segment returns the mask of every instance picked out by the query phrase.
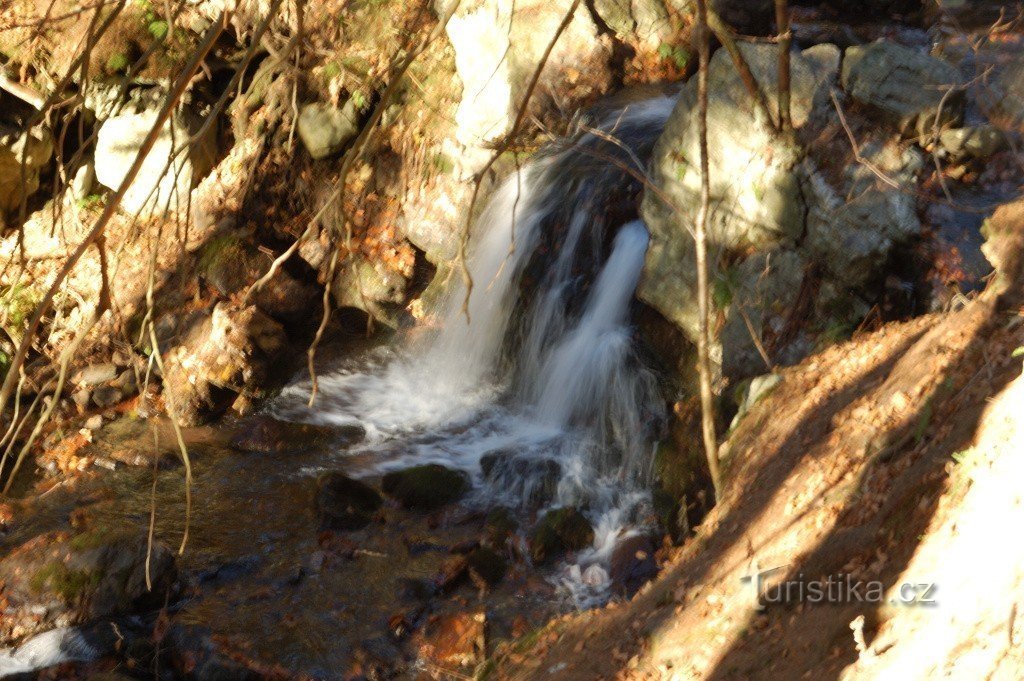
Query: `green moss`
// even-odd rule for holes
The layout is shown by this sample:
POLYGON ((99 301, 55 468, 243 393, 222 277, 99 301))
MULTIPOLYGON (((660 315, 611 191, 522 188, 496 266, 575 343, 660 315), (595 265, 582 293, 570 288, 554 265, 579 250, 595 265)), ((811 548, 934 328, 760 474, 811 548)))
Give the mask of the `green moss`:
POLYGON ((233 259, 242 255, 241 239, 237 235, 223 234, 211 238, 203 247, 198 264, 201 272, 206 272, 222 263, 226 259, 233 259))
POLYGON ((36 593, 41 593, 48 589, 60 595, 64 600, 69 602, 78 598, 85 590, 96 586, 99 582, 99 574, 69 569, 65 564, 58 561, 53 561, 43 566, 30 580, 29 585, 31 590, 36 593))
POLYGON ((107 60, 105 67, 106 71, 111 74, 120 73, 126 71, 130 63, 127 55, 122 52, 115 52, 107 60))
POLYGON ((108 542, 111 533, 106 528, 99 528, 76 535, 70 539, 68 544, 74 551, 85 551, 100 547, 108 542))

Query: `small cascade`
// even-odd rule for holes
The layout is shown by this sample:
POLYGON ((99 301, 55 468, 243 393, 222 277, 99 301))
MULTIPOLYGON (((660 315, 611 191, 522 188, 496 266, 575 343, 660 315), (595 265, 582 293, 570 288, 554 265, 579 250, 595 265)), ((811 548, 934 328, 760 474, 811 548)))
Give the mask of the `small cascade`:
POLYGON ((592 602, 608 580, 603 569, 617 540, 633 531, 646 513, 654 445, 664 429, 665 403, 655 376, 637 356, 630 314, 648 243, 646 228, 635 217, 640 185, 637 178, 673 106, 671 97, 657 97, 610 111, 591 128, 530 162, 497 189, 475 225, 469 267, 474 284, 464 315, 465 287, 455 284, 439 309, 437 329, 422 335, 413 344, 385 349, 320 377, 318 399, 312 410, 305 407, 310 385, 301 382, 286 389, 273 408, 278 417, 330 424, 360 424, 367 432, 366 442, 346 452, 355 471, 367 475, 433 461, 468 471, 476 481, 476 501, 485 506, 505 505, 533 515, 548 507, 574 505, 584 510, 595 529, 595 545, 565 569, 571 591, 581 605, 592 602))

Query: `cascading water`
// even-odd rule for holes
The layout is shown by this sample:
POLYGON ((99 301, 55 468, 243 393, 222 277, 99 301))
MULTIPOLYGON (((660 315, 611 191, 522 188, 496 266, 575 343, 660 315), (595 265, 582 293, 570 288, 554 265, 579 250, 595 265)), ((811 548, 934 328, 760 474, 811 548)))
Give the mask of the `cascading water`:
POLYGON ((460 468, 474 476, 478 504, 511 506, 527 513, 569 504, 583 509, 595 527, 595 543, 562 573, 578 604, 589 604, 602 593, 608 579, 603 569, 617 540, 642 527, 654 445, 663 427, 665 408, 655 376, 636 355, 629 315, 649 239, 642 223, 634 219, 639 184, 626 167, 640 172, 674 104, 672 97, 657 97, 615 109, 556 152, 542 155, 500 185, 475 225, 469 268, 475 284, 468 302, 468 318, 463 312, 465 287, 454 285, 440 308, 438 327, 404 347, 391 348, 320 378, 316 406, 307 410, 308 383, 289 387, 272 408, 279 417, 321 423, 363 425, 367 441, 345 453, 369 474, 432 461, 460 468))

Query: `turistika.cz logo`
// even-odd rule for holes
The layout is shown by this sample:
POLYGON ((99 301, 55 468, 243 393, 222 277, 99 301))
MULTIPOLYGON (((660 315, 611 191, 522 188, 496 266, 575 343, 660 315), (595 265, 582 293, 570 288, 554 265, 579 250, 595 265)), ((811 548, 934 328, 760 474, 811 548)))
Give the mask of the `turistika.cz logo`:
POLYGON ((755 560, 748 574, 740 579, 748 586, 752 603, 757 610, 763 610, 773 604, 841 604, 860 603, 875 604, 887 602, 905 606, 937 606, 935 595, 938 587, 933 583, 921 583, 906 582, 893 589, 887 599, 884 582, 874 580, 861 580, 849 574, 839 573, 822 578, 808 579, 801 573, 779 583, 770 585, 766 584, 766 578, 788 566, 782 565, 761 569, 755 560))

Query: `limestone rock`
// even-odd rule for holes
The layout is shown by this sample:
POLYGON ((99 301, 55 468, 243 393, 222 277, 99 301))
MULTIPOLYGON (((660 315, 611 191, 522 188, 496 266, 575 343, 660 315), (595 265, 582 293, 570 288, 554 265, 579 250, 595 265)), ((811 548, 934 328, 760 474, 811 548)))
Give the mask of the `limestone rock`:
MULTIPOLYGON (((200 123, 187 113, 182 112, 174 115, 164 125, 154 145, 147 155, 134 181, 122 199, 121 206, 126 212, 148 216, 183 210, 188 204, 190 191, 214 166, 217 154, 216 127, 212 126, 197 139, 189 143, 189 137, 200 130, 200 123)), ((105 187, 116 190, 125 178, 150 131, 156 123, 159 111, 153 108, 134 113, 123 113, 105 120, 100 127, 96 143, 95 160, 96 180, 105 187)))
POLYGON ((354 100, 350 99, 339 109, 324 103, 305 104, 301 108, 297 124, 297 130, 300 139, 313 158, 317 160, 329 157, 341 151, 359 132, 359 110, 354 100))
POLYGON ((887 41, 880 41, 864 46, 854 46, 847 49, 844 56, 841 79, 843 87, 853 98, 876 109, 892 122, 905 137, 932 135, 935 125, 942 127, 959 125, 963 117, 965 98, 962 90, 956 90, 945 97, 946 90, 961 83, 962 79, 956 68, 948 63, 913 49, 887 41))

